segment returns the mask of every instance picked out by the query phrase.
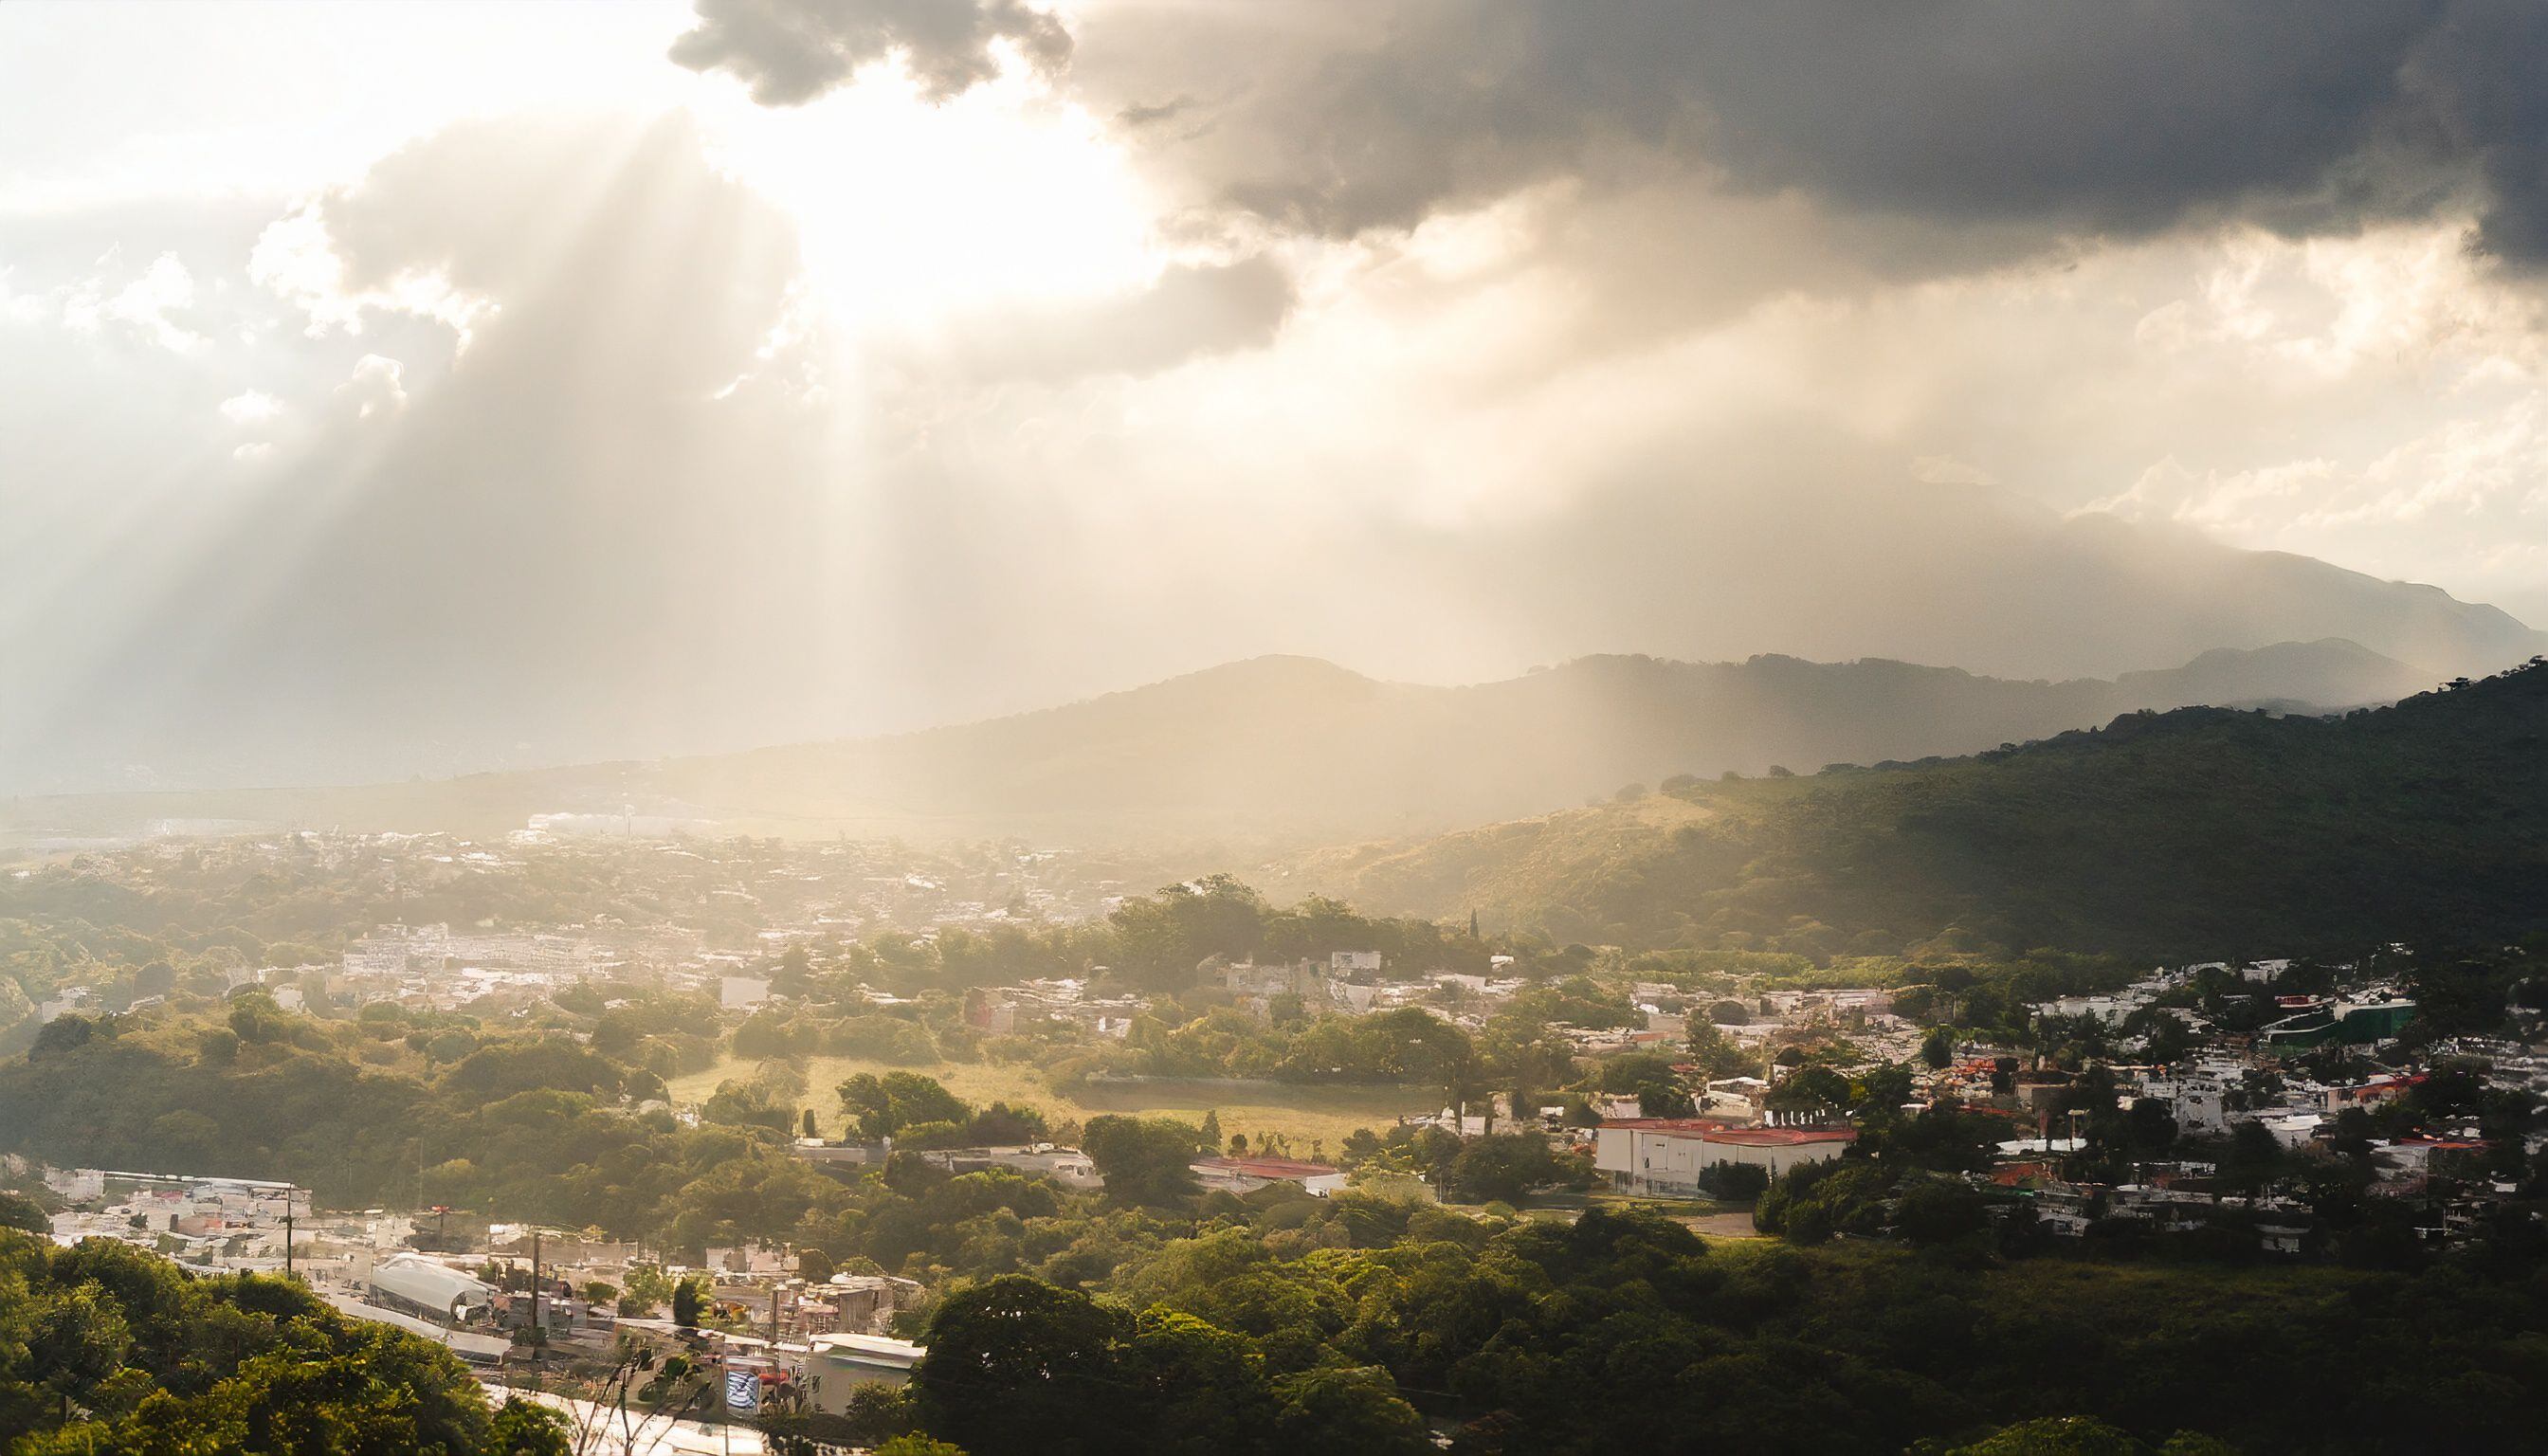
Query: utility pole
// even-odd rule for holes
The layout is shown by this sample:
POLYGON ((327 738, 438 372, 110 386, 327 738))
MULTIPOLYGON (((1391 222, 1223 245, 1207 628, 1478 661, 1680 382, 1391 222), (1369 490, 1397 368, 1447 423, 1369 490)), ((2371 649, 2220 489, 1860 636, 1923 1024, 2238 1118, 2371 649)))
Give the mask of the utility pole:
POLYGON ((289 1190, 286 1192, 286 1213, 284 1221, 286 1229, 285 1247, 287 1279, 291 1278, 294 1272, 293 1251, 294 1218, 289 1190))

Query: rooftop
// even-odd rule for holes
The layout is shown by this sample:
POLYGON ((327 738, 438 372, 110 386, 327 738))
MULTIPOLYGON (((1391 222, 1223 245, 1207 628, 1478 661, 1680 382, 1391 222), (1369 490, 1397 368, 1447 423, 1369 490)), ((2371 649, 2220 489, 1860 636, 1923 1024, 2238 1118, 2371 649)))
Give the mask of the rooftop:
POLYGON ((1317 1163, 1283 1158, 1252 1157, 1216 1157, 1196 1160, 1192 1167, 1209 1168, 1266 1178, 1283 1179, 1336 1175, 1342 1171, 1337 1167, 1317 1163))

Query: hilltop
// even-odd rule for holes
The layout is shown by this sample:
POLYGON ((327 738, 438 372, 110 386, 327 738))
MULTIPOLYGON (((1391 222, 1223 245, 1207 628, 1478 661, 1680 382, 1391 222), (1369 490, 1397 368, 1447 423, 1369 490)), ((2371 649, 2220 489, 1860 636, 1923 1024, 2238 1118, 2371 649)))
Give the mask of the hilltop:
POLYGON ((2325 719, 2207 706, 2122 716, 2103 727, 1949 761, 1835 768, 1808 777, 1677 782, 1662 794, 1432 838, 1325 852, 1296 861, 1282 889, 1345 894, 1372 911, 1450 917, 1478 909, 1490 925, 1519 925, 1567 942, 1882 953, 1933 943, 2160 955, 2332 950, 2394 940, 2459 943, 2548 930, 2548 664, 2325 719))
POLYGON ((579 816, 586 827, 701 827, 769 834, 896 836, 939 840, 1016 835, 1155 845, 1319 843, 1430 833, 1549 811, 1669 777, 1961 753, 2104 722, 2122 712, 2207 702, 2317 709, 2389 701, 2431 683, 2431 676, 2341 639, 2205 654, 2182 669, 2129 674, 2116 681, 2018 682, 1877 659, 1828 665, 1774 655, 1712 665, 1624 656, 1591 657, 1503 682, 1452 687, 1384 682, 1317 659, 1257 658, 1040 712, 890 737, 804 744, 723 756, 529 772, 367 787, 29 798, 12 805, 20 837, 131 834, 153 822, 208 826, 302 825, 499 834, 543 813, 579 816))

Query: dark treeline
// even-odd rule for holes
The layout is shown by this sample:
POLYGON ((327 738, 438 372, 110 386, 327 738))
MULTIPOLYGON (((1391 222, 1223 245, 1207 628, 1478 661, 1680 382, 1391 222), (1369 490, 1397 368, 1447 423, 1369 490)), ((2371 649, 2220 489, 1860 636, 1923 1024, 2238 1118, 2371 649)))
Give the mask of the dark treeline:
MULTIPOLYGON (((1462 1456, 1733 1447, 1766 1451, 1867 1452, 2466 1452, 2521 1449, 2548 1418, 2548 1290, 2533 1273, 2443 1261, 2414 1274, 2001 1258, 1969 1248, 1709 1243, 1654 1214, 1592 1212, 1573 1225, 1459 1214, 1353 1194, 1329 1200, 1265 1196, 1154 1225, 1079 1286, 1015 1273, 953 1282, 918 1328, 931 1349, 908 1393, 875 1392, 847 1418, 787 1418, 793 1434, 874 1443, 923 1432, 975 1456, 1064 1456, 1105 1451, 1421 1453, 1443 1432, 1462 1456)), ((0 1229, 0 1439, 30 1456, 228 1450, 555 1454, 568 1446, 555 1419, 516 1406, 493 1411, 449 1354, 396 1331, 340 1319, 297 1286, 271 1277, 187 1278, 151 1254, 99 1242, 66 1251, 0 1229)))
POLYGON ((1358 877, 1359 898, 1450 910, 1484 902, 1497 920, 1562 941, 1796 953, 1812 958, 1948 950, 2009 955, 2038 947, 2159 957, 2330 953, 2378 943, 2503 940, 2548 928, 2548 665, 2536 665, 2332 720, 2203 707, 2126 716, 2105 727, 1962 759, 1907 765, 1833 766, 1818 775, 1728 782, 1676 779, 1663 791, 1705 812, 1672 829, 1646 825, 1631 806, 1454 836, 1381 862, 1358 877))
POLYGON ((1478 1220, 1349 1198, 1306 1216, 1345 1242, 1291 1254, 1262 1228, 1289 1205, 1171 1242, 1127 1263, 1093 1296, 1014 1276, 962 1287, 937 1308, 908 1416, 978 1456, 1117 1450, 1426 1450, 1421 1416, 1448 1426, 1459 1453, 1593 1453, 1693 1448, 1888 1453, 1986 1440, 1998 1426, 2084 1415, 2113 1428, 2110 1445, 2006 1444, 2021 1451, 2135 1450, 2135 1440, 2176 1451, 2455 1452, 2516 1449, 2548 1414, 2548 1289, 2451 1265, 2412 1276, 2325 1269, 2233 1272, 2211 1266, 2111 1267, 1866 1245, 1800 1251, 1779 1243, 1708 1244, 1662 1217, 1594 1212, 1570 1225, 1478 1220))

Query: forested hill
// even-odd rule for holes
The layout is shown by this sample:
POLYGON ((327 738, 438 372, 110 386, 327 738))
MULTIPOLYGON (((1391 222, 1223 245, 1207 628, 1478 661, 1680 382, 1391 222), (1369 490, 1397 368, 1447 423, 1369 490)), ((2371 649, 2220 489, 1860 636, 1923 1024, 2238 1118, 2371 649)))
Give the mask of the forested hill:
POLYGON ((1437 832, 1557 809, 1671 776, 1964 752, 2101 723, 2121 712, 2204 702, 2344 707, 2391 700, 2433 684, 2431 676, 2339 639, 2207 654, 2181 669, 2128 674, 2116 681, 2019 682, 1882 660, 1822 664, 1775 656, 1712 665, 1619 656, 1590 658, 1504 682, 1454 687, 1382 682, 1310 658, 1261 658, 1041 712, 888 738, 809 744, 721 757, 593 767, 363 788, 20 801, 13 816, 21 833, 123 834, 155 819, 496 834, 553 812, 702 822, 733 832, 972 839, 1016 835, 1115 844, 1310 843, 1437 832))
POLYGON ((2548 667, 2536 663, 2502 676, 2333 718, 2281 717, 2206 707, 2121 717, 2106 727, 1953 761, 1825 772, 1795 778, 1686 784, 1647 798, 1428 840, 1319 856, 1300 864, 1291 886, 1346 893, 1371 910, 1484 917, 1588 942, 1874 952, 1938 942, 2158 955, 2284 954, 2401 940, 2499 938, 2548 929, 2548 667))

